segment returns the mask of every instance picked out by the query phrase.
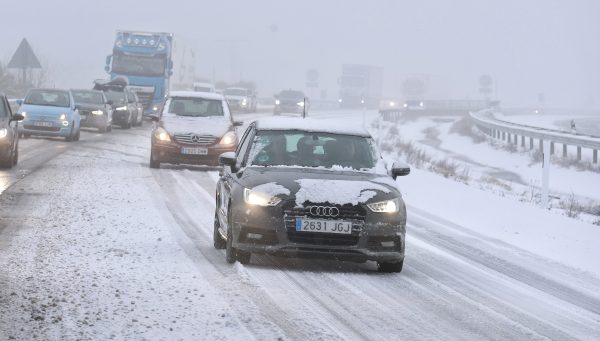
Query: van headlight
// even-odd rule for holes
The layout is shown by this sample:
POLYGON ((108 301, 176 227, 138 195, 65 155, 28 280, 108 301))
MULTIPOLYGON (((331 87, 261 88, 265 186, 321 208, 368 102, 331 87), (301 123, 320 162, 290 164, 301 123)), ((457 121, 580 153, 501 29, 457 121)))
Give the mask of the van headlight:
POLYGON ((232 145, 236 143, 237 137, 234 131, 229 131, 222 137, 219 143, 219 144, 224 145, 232 145))
POLYGON ((170 142, 171 140, 171 139, 168 133, 165 129, 161 128, 157 128, 154 133, 154 137, 158 140, 164 142, 170 142))
POLYGON ((261 192, 260 192, 245 188, 244 191, 244 200, 247 204, 252 205, 267 207, 268 206, 275 206, 280 203, 283 199, 261 192))
POLYGON ((101 110, 95 110, 91 112, 93 115, 97 115, 99 116, 104 114, 105 113, 101 110))
POLYGON ((395 198, 397 199, 387 200, 385 201, 368 204, 367 203, 367 207, 373 212, 378 213, 395 213, 399 211, 400 204, 399 203, 399 199, 395 198))

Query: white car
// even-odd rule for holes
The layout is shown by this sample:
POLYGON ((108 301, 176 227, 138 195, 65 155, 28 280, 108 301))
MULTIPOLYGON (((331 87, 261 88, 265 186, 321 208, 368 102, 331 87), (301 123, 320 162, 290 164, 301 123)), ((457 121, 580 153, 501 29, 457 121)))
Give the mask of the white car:
POLYGON ((224 90, 224 95, 232 111, 255 112, 257 105, 257 101, 256 96, 252 90, 244 88, 238 87, 231 87, 224 90))
POLYGON ((210 83, 195 82, 193 85, 193 90, 196 92, 200 92, 215 93, 217 92, 215 87, 214 84, 210 83))

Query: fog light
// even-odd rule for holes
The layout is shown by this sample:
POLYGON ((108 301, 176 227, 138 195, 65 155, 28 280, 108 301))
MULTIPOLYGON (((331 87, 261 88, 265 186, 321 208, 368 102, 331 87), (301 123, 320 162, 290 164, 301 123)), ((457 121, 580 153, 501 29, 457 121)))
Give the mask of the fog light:
POLYGON ((388 248, 393 247, 395 246, 395 242, 393 241, 382 241, 381 244, 382 247, 384 247, 388 248))
POLYGON ((68 127, 69 126, 69 122, 67 121, 63 121, 62 124, 64 127, 68 127))
POLYGON ((262 234, 252 233, 247 233, 247 238, 250 239, 259 240, 263 238, 263 236, 262 234))

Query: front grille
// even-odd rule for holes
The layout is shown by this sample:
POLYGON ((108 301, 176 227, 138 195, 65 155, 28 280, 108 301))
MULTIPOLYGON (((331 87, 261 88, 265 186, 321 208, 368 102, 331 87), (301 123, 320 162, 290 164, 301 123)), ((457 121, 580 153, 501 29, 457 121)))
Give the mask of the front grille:
POLYGON ((24 128, 29 130, 48 131, 53 132, 57 132, 61 130, 61 128, 59 127, 48 127, 29 125, 24 125, 24 128))
POLYGON ((145 109, 149 109, 152 104, 152 100, 154 96, 154 93, 152 92, 137 92, 138 97, 144 108, 145 109))
MULTIPOLYGON (((284 218, 288 240, 295 243, 318 245, 341 246, 350 246, 358 244, 360 233, 363 228, 366 215, 365 209, 361 206, 320 204, 306 203, 303 207, 289 207, 284 210, 284 218), (300 232, 296 231, 296 217, 304 217, 318 219, 352 221, 352 235, 304 232, 300 232), (336 207, 339 211, 339 215, 333 218, 311 215, 309 207, 314 205, 329 207, 336 207)), ((287 204, 292 206, 293 203, 287 204)))
POLYGON ((80 115, 84 115, 86 116, 91 114, 91 111, 87 110, 79 110, 80 115))
POLYGON ((184 134, 178 134, 174 136, 175 140, 180 143, 188 144, 203 145, 212 145, 216 143, 217 137, 209 135, 184 134))

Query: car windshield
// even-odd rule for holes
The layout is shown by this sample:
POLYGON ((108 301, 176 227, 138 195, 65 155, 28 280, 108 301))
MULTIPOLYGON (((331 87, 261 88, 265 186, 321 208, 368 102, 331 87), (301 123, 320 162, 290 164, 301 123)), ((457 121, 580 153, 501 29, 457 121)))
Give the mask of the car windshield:
POLYGON ((125 103, 126 100, 124 92, 108 91, 104 93, 106 94, 104 95, 108 98, 107 99, 112 101, 115 103, 125 103))
POLYGON ((97 104, 101 105, 104 104, 104 99, 101 93, 97 92, 87 91, 72 91, 75 103, 93 104, 97 104))
POLYGON ((168 112, 177 116, 200 117, 215 117, 224 116, 224 112, 222 102, 221 100, 200 98, 172 98, 168 106, 168 112))
POLYGON ((248 159, 251 166, 293 166, 334 168, 338 167, 349 168, 356 170, 369 170, 375 167, 377 156, 373 142, 370 138, 360 136, 298 131, 263 131, 256 134, 248 159))
POLYGON ((31 90, 26 97, 23 104, 38 105, 47 106, 66 107, 70 106, 69 94, 65 91, 51 90, 31 90))
POLYGON ((299 91, 291 91, 287 90, 289 91, 282 91, 278 97, 284 99, 295 99, 300 100, 304 98, 305 97, 303 93, 299 91))
POLYGON ((243 89, 226 89, 224 92, 225 95, 241 96, 245 96, 247 94, 247 90, 243 89))
POLYGON ((166 63, 164 57, 149 57, 121 54, 115 54, 113 60, 112 71, 116 73, 128 75, 149 76, 163 76, 165 73, 165 69, 166 63))

